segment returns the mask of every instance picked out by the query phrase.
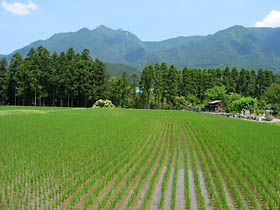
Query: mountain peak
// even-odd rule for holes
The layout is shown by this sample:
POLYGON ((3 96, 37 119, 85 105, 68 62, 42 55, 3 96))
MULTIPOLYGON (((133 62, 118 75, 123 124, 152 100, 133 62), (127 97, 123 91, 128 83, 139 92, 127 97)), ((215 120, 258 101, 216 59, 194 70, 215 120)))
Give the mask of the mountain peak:
POLYGON ((87 27, 83 27, 85 28, 82 28, 76 32, 86 32, 90 31, 87 27))
POLYGON ((100 31, 110 31, 114 30, 104 25, 101 25, 99 26, 93 30, 100 31))

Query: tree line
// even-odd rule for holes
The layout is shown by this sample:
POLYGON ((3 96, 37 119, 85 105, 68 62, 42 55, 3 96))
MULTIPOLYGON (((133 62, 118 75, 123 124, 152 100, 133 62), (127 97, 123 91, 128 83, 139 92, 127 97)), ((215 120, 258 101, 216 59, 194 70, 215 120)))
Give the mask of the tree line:
POLYGON ((104 63, 97 59, 93 60, 89 54, 89 50, 85 49, 80 53, 76 53, 71 47, 65 52, 50 54, 46 48, 40 46, 35 49, 30 49, 25 59, 18 53, 14 54, 9 65, 5 58, 0 59, 0 101, 1 105, 67 106, 69 107, 92 106, 98 99, 110 99, 117 107, 144 108, 151 108, 172 109, 177 108, 179 103, 188 104, 194 106, 205 103, 209 98, 206 91, 215 87, 224 87, 227 94, 238 94, 245 97, 250 97, 262 99, 266 89, 275 83, 279 83, 279 76, 268 70, 261 70, 257 71, 253 70, 232 68, 227 67, 224 69, 219 68, 207 69, 189 68, 185 67, 183 70, 179 70, 173 65, 168 67, 165 63, 145 66, 141 74, 141 78, 137 78, 135 74, 130 79, 125 72, 120 76, 109 79, 104 63))
POLYGON ((72 48, 68 49, 66 53, 62 51, 59 55, 56 53, 50 54, 46 48, 40 46, 36 49, 30 49, 25 59, 18 53, 14 53, 9 66, 5 58, 0 61, 0 104, 18 105, 51 106, 84 106, 86 107, 91 105, 100 98, 105 98, 106 86, 108 80, 108 76, 106 72, 105 64, 97 59, 94 62, 86 48, 80 53, 76 53, 72 48))
POLYGON ((188 68, 186 67, 182 70, 177 70, 173 64, 169 67, 164 63, 161 64, 149 65, 145 67, 142 73, 140 83, 140 87, 144 96, 146 109, 151 106, 151 93, 154 97, 154 102, 152 105, 158 108, 165 108, 163 107, 172 108, 178 101, 178 97, 183 97, 190 104, 195 106, 195 105, 203 103, 209 99, 207 91, 215 87, 223 87, 226 94, 239 94, 240 96, 257 98, 259 99, 263 98, 266 89, 274 83, 279 83, 279 76, 268 70, 264 70, 260 69, 257 73, 255 70, 249 70, 244 68, 239 71, 237 68, 231 68, 227 67, 223 69, 218 68, 201 70, 196 68, 188 68))

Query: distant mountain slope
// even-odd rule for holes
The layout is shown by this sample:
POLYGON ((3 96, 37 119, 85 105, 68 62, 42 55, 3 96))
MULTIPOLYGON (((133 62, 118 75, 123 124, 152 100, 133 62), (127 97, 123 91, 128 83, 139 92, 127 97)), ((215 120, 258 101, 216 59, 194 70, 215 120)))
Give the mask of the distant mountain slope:
POLYGON ((134 74, 136 75, 138 79, 140 78, 140 74, 141 72, 136 68, 128 65, 122 64, 117 64, 105 63, 107 71, 107 74, 108 72, 110 78, 119 76, 124 72, 126 72, 129 80, 132 76, 134 74))
MULTIPOLYGON (((56 34, 44 41, 40 40, 32 43, 24 48, 18 50, 24 57, 30 48, 42 45, 48 49, 51 53, 55 51, 57 52, 66 51, 69 47, 73 47, 77 52, 81 52, 85 48, 89 49, 93 58, 99 58, 105 62, 132 65, 141 70, 145 64, 153 64, 156 62, 165 62, 168 64, 174 64, 181 69, 184 66, 203 68, 233 66, 240 68, 244 67, 251 69, 270 69, 276 72, 280 73, 280 28, 247 28, 240 26, 234 26, 225 30, 220 31, 212 35, 204 36, 179 37, 157 42, 146 42, 142 41, 136 36, 128 31, 111 29, 104 26, 100 26, 93 30, 85 28, 75 32, 56 34)), ((6 57, 10 58, 13 53, 6 57)))
POLYGON ((237 26, 221 31, 213 35, 208 36, 203 39, 193 41, 183 45, 165 50, 151 53, 141 60, 137 65, 141 66, 147 63, 161 62, 165 62, 169 64, 175 63, 177 66, 181 68, 186 65, 190 67, 208 68, 215 67, 235 66, 239 68, 243 68, 258 69, 262 68, 266 69, 270 69, 280 73, 280 28, 275 29, 261 28, 245 28, 240 26, 237 26))

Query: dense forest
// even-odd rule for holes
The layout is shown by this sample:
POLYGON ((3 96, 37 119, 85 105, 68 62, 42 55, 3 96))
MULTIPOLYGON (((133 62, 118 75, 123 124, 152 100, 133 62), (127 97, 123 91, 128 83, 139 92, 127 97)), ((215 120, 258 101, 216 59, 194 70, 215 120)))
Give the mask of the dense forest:
POLYGON ((179 70, 172 64, 169 68, 165 63, 145 66, 139 79, 136 74, 128 77, 126 73, 109 79, 105 64, 98 59, 94 60, 91 58, 89 50, 85 49, 80 53, 75 53, 72 47, 65 52, 50 54, 46 48, 40 46, 35 49, 31 48, 24 59, 18 52, 14 54, 9 65, 5 58, 0 59, 0 105, 7 105, 61 106, 76 107, 84 106, 91 107, 98 99, 110 99, 117 107, 146 108, 158 108, 171 109, 178 108, 178 104, 193 106, 198 106, 212 99, 222 99, 214 96, 211 99, 211 89, 216 88, 218 92, 222 90, 228 95, 235 97, 239 96, 256 98, 260 101, 265 100, 266 90, 274 83, 279 83, 279 76, 268 70, 254 70, 231 68, 227 67, 224 69, 217 68, 209 69, 193 69, 185 67, 183 70, 179 70))

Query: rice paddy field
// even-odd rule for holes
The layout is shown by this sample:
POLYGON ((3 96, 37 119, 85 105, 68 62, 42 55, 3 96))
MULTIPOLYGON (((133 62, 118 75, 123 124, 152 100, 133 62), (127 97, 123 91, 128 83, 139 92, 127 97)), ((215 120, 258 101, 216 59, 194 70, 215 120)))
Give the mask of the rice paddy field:
POLYGON ((278 124, 260 123, 203 114, 180 111, 133 110, 115 109, 78 109, 56 108, 12 107, 0 107, 0 209, 142 209, 158 210, 163 209, 279 209, 280 205, 280 128, 278 124))

